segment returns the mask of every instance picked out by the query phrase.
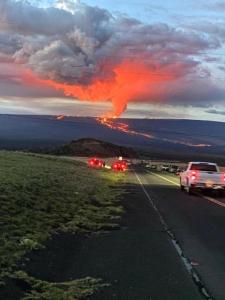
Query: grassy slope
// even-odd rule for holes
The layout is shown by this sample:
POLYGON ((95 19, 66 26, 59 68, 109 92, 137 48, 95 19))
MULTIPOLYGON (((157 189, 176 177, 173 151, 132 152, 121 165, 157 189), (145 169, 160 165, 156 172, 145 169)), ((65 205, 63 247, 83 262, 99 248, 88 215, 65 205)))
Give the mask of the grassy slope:
POLYGON ((1 151, 0 156, 0 203, 1 207, 0 218, 0 278, 3 284, 6 277, 18 278, 27 282, 31 289, 24 299, 82 299, 93 292, 101 283, 97 280, 89 278, 68 283, 57 284, 39 281, 18 270, 17 263, 26 253, 41 246, 43 242, 53 234, 60 231, 80 233, 92 232, 115 227, 122 210, 116 200, 121 191, 115 188, 116 184, 123 174, 116 174, 102 170, 103 171, 90 170, 82 163, 50 157, 31 156, 26 154, 1 151))

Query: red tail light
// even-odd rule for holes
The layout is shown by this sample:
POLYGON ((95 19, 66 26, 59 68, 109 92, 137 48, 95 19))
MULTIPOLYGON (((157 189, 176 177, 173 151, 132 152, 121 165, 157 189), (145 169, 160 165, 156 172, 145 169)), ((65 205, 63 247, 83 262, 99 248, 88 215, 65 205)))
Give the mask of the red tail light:
POLYGON ((194 180, 196 179, 197 172, 196 171, 192 171, 191 174, 191 179, 194 180))
POLYGON ((223 174, 223 180, 225 183, 225 171, 223 174))

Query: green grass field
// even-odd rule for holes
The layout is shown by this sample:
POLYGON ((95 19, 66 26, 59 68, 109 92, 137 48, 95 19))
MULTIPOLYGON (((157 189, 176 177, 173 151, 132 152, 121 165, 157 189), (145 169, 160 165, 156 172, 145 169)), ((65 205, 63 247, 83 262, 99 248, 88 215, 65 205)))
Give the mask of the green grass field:
POLYGON ((62 300, 82 299, 91 294, 98 288, 102 286, 102 282, 98 279, 86 278, 69 282, 57 283, 44 282, 31 277, 19 269, 18 264, 21 258, 34 249, 40 248, 46 240, 56 233, 69 232, 84 234, 112 229, 117 226, 117 222, 122 212, 122 208, 119 204, 119 197, 122 191, 117 185, 123 178, 124 174, 116 174, 107 170, 91 170, 86 165, 79 162, 60 159, 55 157, 32 155, 21 153, 0 151, 0 203, 1 207, 0 214, 0 276, 1 284, 4 285, 8 278, 25 281, 30 287, 29 291, 25 293, 23 299, 62 300))

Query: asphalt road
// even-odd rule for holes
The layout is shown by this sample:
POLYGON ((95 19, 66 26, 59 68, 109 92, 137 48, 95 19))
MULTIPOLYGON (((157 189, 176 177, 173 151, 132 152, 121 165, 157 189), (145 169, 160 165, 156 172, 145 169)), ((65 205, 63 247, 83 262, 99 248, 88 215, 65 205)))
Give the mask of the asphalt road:
POLYGON ((146 195, 146 198, 150 198, 159 213, 159 217, 165 224, 168 228, 168 232, 177 240, 178 250, 174 249, 176 251, 182 250, 183 255, 189 263, 187 266, 187 270, 191 264, 192 271, 196 272, 204 286, 213 299, 221 300, 225 300, 225 198, 219 198, 216 194, 208 195, 196 195, 190 196, 180 190, 179 185, 179 180, 176 176, 164 173, 151 172, 143 168, 135 169, 137 181, 142 186, 143 191, 146 195))
POLYGON ((90 276, 96 278, 102 278, 104 282, 111 284, 106 288, 102 289, 89 299, 96 300, 201 300, 206 299, 225 300, 225 198, 219 198, 214 195, 202 196, 198 195, 190 196, 181 191, 179 187, 179 180, 176 176, 165 173, 150 172, 144 167, 135 166, 134 170, 128 171, 125 177, 126 193, 121 200, 121 204, 124 208, 124 213, 120 222, 120 230, 111 231, 101 234, 93 235, 88 238, 69 235, 56 236, 46 248, 35 253, 28 273, 41 279, 58 282, 90 276), (34 268, 35 264, 39 268, 34 268))
MULTIPOLYGON (((127 172, 126 181, 128 193, 123 202, 126 212, 122 221, 126 230, 121 233, 113 233, 113 243, 111 243, 111 237, 107 239, 108 246, 104 245, 101 252, 113 252, 114 263, 106 258, 104 263, 105 267, 109 263, 108 267, 109 271, 106 281, 119 280, 117 284, 112 284, 111 289, 106 289, 104 293, 95 299, 155 299, 208 299, 225 300, 225 199, 215 194, 207 195, 198 194, 190 196, 180 190, 178 177, 169 173, 153 172, 143 166, 134 166, 134 169, 127 172), (132 287, 132 293, 128 291, 130 283, 132 287), (125 260, 133 261, 130 265, 125 260), (125 277, 121 279, 122 271, 125 277), (140 248, 142 257, 139 256, 140 248), (121 261, 117 265, 115 261, 121 261), (114 293, 115 297, 111 297, 114 293)), ((102 278, 104 270, 100 270, 94 275, 102 278)), ((102 256, 99 261, 102 262, 102 256)))

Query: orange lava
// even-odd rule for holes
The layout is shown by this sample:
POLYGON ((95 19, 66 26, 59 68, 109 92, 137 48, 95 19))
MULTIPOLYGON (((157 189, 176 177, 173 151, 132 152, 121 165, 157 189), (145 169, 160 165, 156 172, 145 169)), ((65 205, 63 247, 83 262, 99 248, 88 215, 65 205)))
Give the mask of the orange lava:
POLYGON ((116 122, 112 119, 109 119, 105 117, 101 117, 103 118, 96 118, 97 121, 103 125, 111 129, 126 133, 132 135, 141 136, 150 139, 154 138, 155 137, 151 135, 146 133, 138 132, 129 128, 129 125, 121 122, 116 122))
POLYGON ((64 115, 60 115, 55 118, 58 120, 62 120, 66 117, 64 115))
MULTIPOLYGON (((149 94, 149 95, 160 92, 159 94, 163 95, 163 91, 158 88, 157 83, 160 83, 173 80, 179 76, 182 66, 176 66, 175 70, 171 70, 171 68, 165 68, 157 69, 157 73, 152 69, 149 68, 141 62, 126 60, 113 68, 113 74, 115 75, 108 78, 94 78, 90 84, 86 85, 75 85, 57 82, 47 79, 41 79, 30 70, 29 70, 24 74, 23 79, 27 84, 36 85, 49 86, 62 91, 68 96, 72 96, 80 100, 87 101, 98 102, 111 101, 113 105, 113 112, 106 113, 104 117, 96 119, 101 124, 109 128, 132 135, 144 137, 148 139, 155 139, 167 142, 176 143, 194 147, 209 147, 212 145, 206 144, 194 144, 190 142, 180 140, 180 141, 163 138, 159 138, 147 133, 138 132, 129 128, 128 124, 120 122, 114 122, 113 119, 118 117, 126 108, 128 102, 136 100, 143 95, 149 94)), ((65 116, 59 115, 56 120, 63 120, 65 116)))
POLYGON ((130 135, 132 135, 144 137, 148 139, 152 139, 159 140, 176 144, 187 145, 185 146, 196 147, 209 147, 212 145, 208 144, 202 144, 204 143, 199 144, 195 144, 187 141, 167 139, 168 138, 160 138, 156 137, 153 135, 141 132, 136 131, 129 128, 129 125, 121 122, 113 121, 115 120, 111 118, 111 119, 104 117, 99 117, 101 118, 96 118, 96 121, 105 126, 113 130, 115 130, 126 133, 130 135))

